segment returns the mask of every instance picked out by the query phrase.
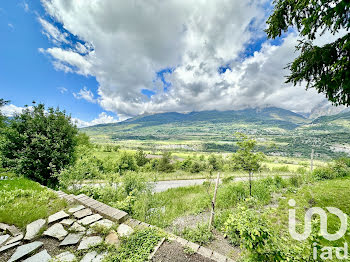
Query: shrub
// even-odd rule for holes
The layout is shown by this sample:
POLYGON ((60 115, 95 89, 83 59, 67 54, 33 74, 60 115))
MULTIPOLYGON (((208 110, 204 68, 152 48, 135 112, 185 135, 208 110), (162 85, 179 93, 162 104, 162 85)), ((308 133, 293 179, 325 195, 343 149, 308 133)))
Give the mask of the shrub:
POLYGON ((290 186, 291 185, 295 187, 299 187, 303 184, 303 180, 301 176, 299 175, 292 175, 289 179, 290 186))
POLYGON ((336 178, 336 174, 332 168, 328 166, 326 167, 319 167, 315 169, 312 173, 312 176, 317 180, 321 180, 332 179, 336 178))
POLYGON ((172 172, 174 170, 174 166, 171 163, 171 153, 169 152, 164 152, 162 158, 159 160, 158 165, 158 171, 163 172, 172 172))
POLYGON ((123 151, 118 157, 117 164, 119 171, 121 174, 126 171, 136 171, 137 169, 137 165, 134 157, 133 154, 123 151))
POLYGON ((139 149, 135 155, 135 158, 136 162, 139 167, 143 166, 149 162, 149 159, 146 158, 146 154, 142 151, 144 150, 139 149))
POLYGON ((209 229, 208 224, 196 224, 198 225, 194 228, 189 228, 187 227, 183 230, 182 235, 184 238, 192 242, 194 242, 200 245, 203 245, 209 243, 214 239, 214 235, 213 234, 209 229))
POLYGON ((77 135, 78 131, 76 127, 72 122, 70 117, 65 114, 65 112, 58 109, 50 108, 46 110, 44 104, 39 104, 31 109, 27 108, 21 114, 16 116, 11 121, 5 133, 5 140, 2 146, 3 162, 4 166, 11 168, 17 173, 25 176, 42 184, 54 186, 59 182, 55 174, 75 161, 75 147, 77 144, 77 135))

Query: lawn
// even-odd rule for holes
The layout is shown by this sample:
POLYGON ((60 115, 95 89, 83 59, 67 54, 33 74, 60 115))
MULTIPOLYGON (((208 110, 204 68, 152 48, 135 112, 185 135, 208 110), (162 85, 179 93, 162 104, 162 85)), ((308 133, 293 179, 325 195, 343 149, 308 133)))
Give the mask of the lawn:
POLYGON ((13 224, 23 229, 28 224, 40 218, 46 217, 66 207, 67 206, 67 202, 57 197, 56 193, 43 187, 39 184, 30 180, 23 178, 12 178, 14 179, 0 181, 0 222, 12 225, 13 224))

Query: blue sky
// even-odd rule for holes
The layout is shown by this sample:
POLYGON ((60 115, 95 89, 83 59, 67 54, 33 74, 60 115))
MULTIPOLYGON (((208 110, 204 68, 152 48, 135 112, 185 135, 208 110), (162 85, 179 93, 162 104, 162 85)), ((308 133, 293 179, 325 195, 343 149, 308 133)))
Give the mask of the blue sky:
POLYGON ((308 111, 324 98, 313 92, 306 93, 303 86, 295 88, 284 83, 287 72, 284 68, 296 55, 293 49, 298 40, 292 30, 278 39, 268 40, 263 30, 266 26, 265 22, 272 9, 271 0, 242 1, 234 0, 230 2, 219 0, 200 3, 194 0, 180 1, 170 0, 165 4, 156 4, 150 10, 147 1, 137 2, 137 5, 120 0, 108 0, 97 2, 91 0, 79 1, 19 0, 15 1, 1 1, 0 6, 0 32, 3 40, 0 44, 0 72, 1 98, 11 101, 11 109, 29 104, 33 100, 64 109, 75 118, 85 121, 82 125, 112 122, 141 114, 173 111, 182 112, 208 110, 227 110, 251 107, 277 106, 296 111, 308 111), (149 14, 154 9, 155 14, 149 14))
POLYGON ((38 20, 38 14, 45 17, 45 13, 39 1, 27 1, 29 8, 28 12, 25 10, 23 1, 2 1, 0 4, 0 26, 1 38, 6 41, 0 41, 0 72, 1 96, 16 106, 30 105, 33 100, 44 103, 48 106, 58 106, 64 109, 74 117, 89 121, 95 119, 101 112, 105 111, 96 103, 90 103, 82 99, 75 99, 72 93, 78 93, 81 88, 86 87, 95 94, 99 85, 93 76, 87 77, 76 74, 71 74, 55 70, 50 61, 46 56, 38 51, 38 48, 47 48, 51 46, 46 36, 41 33, 42 28, 38 20), (63 88, 68 91, 63 92, 61 88, 63 88))

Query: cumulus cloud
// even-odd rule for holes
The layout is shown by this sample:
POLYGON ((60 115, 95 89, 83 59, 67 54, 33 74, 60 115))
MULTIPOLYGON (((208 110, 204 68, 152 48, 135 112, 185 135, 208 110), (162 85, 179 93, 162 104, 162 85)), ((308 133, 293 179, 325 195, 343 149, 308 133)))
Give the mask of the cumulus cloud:
MULTIPOLYGON (((0 110, 2 113, 4 115, 8 117, 12 117, 18 114, 22 113, 22 111, 26 108, 22 107, 19 107, 15 105, 11 104, 7 104, 9 105, 4 105, 4 106, 0 108, 0 110)), ((32 108, 32 106, 27 107, 30 108, 32 108)))
POLYGON ((77 93, 77 97, 97 102, 106 110, 116 113, 120 118, 124 118, 144 113, 163 112, 167 111, 220 110, 238 109, 249 107, 277 106, 298 111, 308 111, 325 97, 312 90, 306 92, 304 85, 294 87, 284 83, 287 72, 284 67, 295 58, 294 47, 298 41, 295 34, 288 35, 279 46, 274 46, 267 40, 259 51, 250 56, 245 55, 245 49, 264 36, 265 21, 268 15, 266 8, 270 1, 266 0, 245 1, 233 0, 220 0, 216 1, 204 0, 134 1, 112 0, 99 1, 91 0, 77 1, 55 0, 41 0, 48 14, 80 41, 67 48, 58 45, 41 51, 51 56, 55 69, 87 76, 95 76, 99 84, 98 98, 90 97, 88 90, 77 93), (141 92, 145 89, 155 92, 150 98, 141 92), (170 68, 161 78, 157 72, 170 68), (218 69, 224 66, 228 68, 224 73, 220 74, 218 69), (164 89, 164 81, 169 84, 164 89))
POLYGON ((73 93, 73 96, 77 99, 83 99, 87 101, 92 103, 96 103, 96 101, 94 97, 94 95, 91 90, 88 90, 87 87, 85 87, 82 89, 77 93, 73 93))
POLYGON ((55 44, 66 43, 70 42, 67 39, 68 35, 67 33, 63 33, 56 27, 44 19, 40 17, 38 19, 43 29, 42 32, 47 38, 55 44))
POLYGON ((58 89, 62 95, 63 94, 65 93, 69 90, 67 88, 63 87, 58 87, 58 89))
POLYGON ((91 121, 90 122, 81 120, 77 118, 72 118, 72 121, 80 128, 96 125, 100 124, 115 123, 119 121, 112 116, 106 114, 108 113, 104 112, 101 112, 103 113, 99 114, 98 118, 95 119, 91 121))

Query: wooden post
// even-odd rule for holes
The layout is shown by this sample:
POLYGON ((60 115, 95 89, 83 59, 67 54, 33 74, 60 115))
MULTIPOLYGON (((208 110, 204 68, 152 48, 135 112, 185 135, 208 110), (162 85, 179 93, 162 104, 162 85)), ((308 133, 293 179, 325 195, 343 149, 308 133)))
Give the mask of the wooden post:
POLYGON ((250 197, 252 196, 252 173, 250 170, 249 175, 249 183, 250 197))
POLYGON ((310 168, 311 173, 313 170, 313 162, 314 154, 314 150, 313 148, 311 153, 310 168))
POLYGON ((217 191, 220 177, 220 173, 218 172, 215 188, 214 194, 212 202, 212 209, 210 217, 209 226, 209 230, 210 232, 213 221, 215 212, 214 212, 215 210, 215 206, 217 191))

